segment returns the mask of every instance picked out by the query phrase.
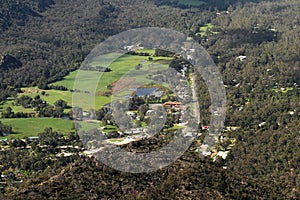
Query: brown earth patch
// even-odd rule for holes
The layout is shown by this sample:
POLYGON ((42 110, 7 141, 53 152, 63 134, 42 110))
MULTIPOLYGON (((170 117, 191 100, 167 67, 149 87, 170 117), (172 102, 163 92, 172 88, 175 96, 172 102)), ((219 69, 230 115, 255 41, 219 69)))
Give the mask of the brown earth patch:
POLYGON ((133 88, 133 89, 139 86, 139 84, 135 82, 135 78, 123 78, 113 83, 112 84, 112 88, 111 92, 114 93, 122 92, 124 88, 129 89, 129 88, 133 88))

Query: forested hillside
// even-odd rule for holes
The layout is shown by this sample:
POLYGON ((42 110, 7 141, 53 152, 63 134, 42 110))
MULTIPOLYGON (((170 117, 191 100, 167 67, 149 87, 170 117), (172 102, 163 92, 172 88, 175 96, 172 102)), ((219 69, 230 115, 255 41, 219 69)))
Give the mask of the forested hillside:
POLYGON ((14 3, 14 1, 8 1, 3 8, 2 26, 4 27, 0 42, 1 54, 10 54, 20 60, 23 64, 23 68, 13 71, 6 72, 0 74, 1 86, 1 94, 0 99, 4 100, 8 93, 13 94, 6 89, 8 85, 16 87, 35 85, 41 86, 45 83, 61 79, 64 76, 70 71, 78 68, 80 63, 93 47, 109 36, 131 28, 147 26, 172 27, 178 30, 186 32, 186 23, 191 24, 193 19, 182 17, 186 15, 190 12, 171 7, 162 9, 158 9, 154 4, 141 1, 123 1, 119 2, 101 1, 90 1, 87 3, 84 1, 65 1, 56 1, 49 7, 43 4, 43 12, 38 10, 34 4, 22 1, 18 3, 14 3), (165 19, 162 21, 157 15, 165 19), (15 9, 16 6, 20 11, 15 9), (22 24, 19 23, 21 18, 22 24))
MULTIPOLYGON (((214 163, 210 157, 202 158, 195 151, 196 141, 182 157, 171 165, 156 172, 148 174, 130 174, 117 171, 95 161, 95 159, 77 155, 67 160, 50 161, 43 158, 44 154, 40 148, 33 147, 35 154, 29 155, 17 147, 8 154, 0 154, 0 171, 15 168, 30 171, 31 166, 35 166, 38 172, 32 170, 30 176, 20 185, 10 184, 7 190, 0 194, 0 199, 171 199, 298 199, 300 195, 300 93, 299 89, 300 79, 300 4, 298 0, 275 0, 271 1, 249 0, 209 1, 203 0, 203 6, 184 6, 175 1, 153 0, 88 0, 51 0, 45 1, 11 0, 1 1, 0 15, 0 101, 4 101, 8 97, 14 97, 22 86, 37 86, 42 89, 48 84, 61 79, 70 72, 78 68, 85 57, 93 47, 110 36, 132 28, 143 27, 159 27, 170 28, 184 33, 198 41, 209 53, 220 70, 226 88, 227 98, 227 113, 225 126, 239 128, 223 134, 227 137, 235 140, 235 145, 226 159, 218 158, 214 163), (33 165, 39 160, 39 164, 33 165)), ((203 80, 198 76, 198 94, 201 110, 201 125, 208 125, 211 117, 209 92, 203 80)), ((136 151, 142 148, 142 144, 133 142, 122 147, 128 150, 136 151)), ((145 143, 159 146, 159 141, 154 139, 145 143)), ((49 153, 56 152, 55 146, 45 150, 49 153)), ((227 147, 224 141, 219 148, 227 147)))

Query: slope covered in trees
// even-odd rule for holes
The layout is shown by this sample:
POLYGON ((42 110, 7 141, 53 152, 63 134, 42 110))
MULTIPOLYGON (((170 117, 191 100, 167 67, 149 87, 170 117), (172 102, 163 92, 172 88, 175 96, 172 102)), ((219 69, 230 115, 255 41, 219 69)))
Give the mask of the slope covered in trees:
POLYGON ((163 9, 159 9, 152 3, 147 3, 143 1, 98 1, 94 0, 87 2, 79 0, 69 1, 59 0, 48 6, 44 6, 43 12, 39 12, 31 1, 9 1, 7 4, 7 12, 3 12, 3 21, 12 21, 9 25, 5 25, 0 37, 1 55, 9 54, 17 58, 23 63, 23 67, 19 69, 0 74, 0 84, 1 94, 0 99, 3 100, 9 94, 13 95, 13 91, 7 90, 7 86, 18 87, 37 85, 44 83, 49 83, 60 79, 70 71, 76 69, 92 48, 109 36, 131 28, 147 26, 169 27, 186 32, 187 26, 191 26, 194 20, 206 21, 208 19, 198 16, 197 20, 184 17, 191 11, 184 11, 177 8, 168 7, 163 9), (38 15, 30 15, 23 11, 23 6, 30 10, 38 15), (22 8, 14 15, 15 9, 10 5, 16 5, 22 8), (27 15, 20 17, 24 23, 20 24, 15 22, 19 17, 16 15, 27 15), (158 16, 162 16, 163 20, 158 16))

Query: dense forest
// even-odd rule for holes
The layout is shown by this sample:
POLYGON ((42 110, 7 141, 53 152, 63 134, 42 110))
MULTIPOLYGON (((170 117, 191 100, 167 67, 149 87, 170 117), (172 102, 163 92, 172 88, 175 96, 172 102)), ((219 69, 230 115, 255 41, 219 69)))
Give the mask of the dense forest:
MULTIPOLYGON (((78 139, 71 135, 72 139, 60 139, 60 135, 49 130, 40 135, 59 143, 43 151, 32 143, 33 155, 21 150, 22 144, 14 144, 8 155, 0 153, 0 171, 12 168, 33 171, 23 183, 18 185, 10 184, 6 191, 1 191, 0 199, 154 199, 298 199, 300 195, 300 111, 299 91, 300 79, 300 14, 300 4, 298 0, 275 0, 271 1, 253 0, 205 1, 201 7, 183 6, 177 1, 155 0, 125 0, 121 1, 95 0, 84 1, 80 0, 5 0, 0 2, 0 101, 4 101, 8 97, 15 97, 22 86, 37 86, 43 89, 47 84, 61 79, 70 72, 78 68, 85 57, 93 47, 110 36, 132 28, 143 27, 161 27, 170 28, 184 33, 192 37, 206 49, 214 60, 220 71, 226 88, 227 98, 227 113, 225 126, 240 127, 240 129, 225 133, 227 137, 236 139, 236 143, 226 160, 219 158, 214 162, 208 157, 199 159, 199 154, 195 153, 196 144, 192 145, 184 155, 170 166, 149 174, 130 174, 117 171, 95 161, 95 159, 77 155, 65 160, 52 161, 45 159, 46 153, 57 152, 56 146, 75 143, 80 146, 78 139), (207 29, 204 34, 199 34, 200 28, 207 24, 213 24, 212 28, 207 29)), ((198 94, 203 125, 209 124, 211 114, 209 94, 204 81, 198 76, 198 94)), ((138 151, 143 145, 134 142, 123 147, 130 151, 138 151)), ((0 123, 0 135, 3 130, 12 131, 10 126, 0 123)), ((149 139, 145 144, 159 145, 157 138, 149 139)))

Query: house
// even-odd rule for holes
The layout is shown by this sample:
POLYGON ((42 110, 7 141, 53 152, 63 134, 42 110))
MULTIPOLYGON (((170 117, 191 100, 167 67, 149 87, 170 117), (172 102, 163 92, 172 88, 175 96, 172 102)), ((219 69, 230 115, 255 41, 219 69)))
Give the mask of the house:
POLYGON ((294 115, 296 113, 294 111, 290 111, 288 112, 290 115, 294 115))
POLYGON ((7 175, 3 175, 2 173, 1 178, 2 180, 6 180, 7 179, 7 175))
POLYGON ((129 51, 133 49, 135 46, 136 45, 130 45, 128 46, 124 46, 124 49, 129 51))
POLYGON ((142 49, 144 48, 140 46, 141 44, 140 43, 138 44, 132 45, 124 46, 124 50, 131 51, 141 49, 142 49))
POLYGON ((167 102, 163 104, 164 109, 165 107, 166 112, 170 114, 174 113, 175 112, 173 111, 178 112, 178 114, 180 114, 181 108, 182 103, 178 102, 167 102))
POLYGON ((182 103, 180 102, 167 102, 162 105, 167 109, 171 109, 180 110, 181 108, 182 103))
POLYGON ((29 137, 27 138, 31 141, 35 141, 39 139, 39 137, 37 136, 35 137, 29 137))
POLYGON ((127 111, 126 114, 128 115, 132 118, 136 118, 137 117, 137 113, 132 111, 127 111))
POLYGON ((90 115, 90 113, 85 111, 83 113, 83 117, 89 117, 90 115))
POLYGON ((193 56, 191 55, 187 55, 187 60, 192 60, 193 58, 193 56))
POLYGON ((267 122, 263 122, 261 123, 257 126, 261 127, 267 124, 265 123, 267 122))
POLYGON ((246 56, 241 55, 236 58, 239 59, 241 61, 243 61, 248 57, 246 56))
POLYGON ((226 159, 229 153, 229 151, 219 151, 217 154, 217 156, 222 157, 222 159, 226 159))
POLYGON ((214 148, 212 155, 211 153, 211 158, 213 158, 217 155, 218 151, 215 149, 214 148))
POLYGON ((200 148, 200 151, 203 156, 210 156, 212 154, 210 150, 209 151, 209 146, 205 144, 202 144, 200 148))
POLYGON ((73 153, 59 153, 55 155, 57 156, 55 157, 69 157, 75 154, 73 153))

